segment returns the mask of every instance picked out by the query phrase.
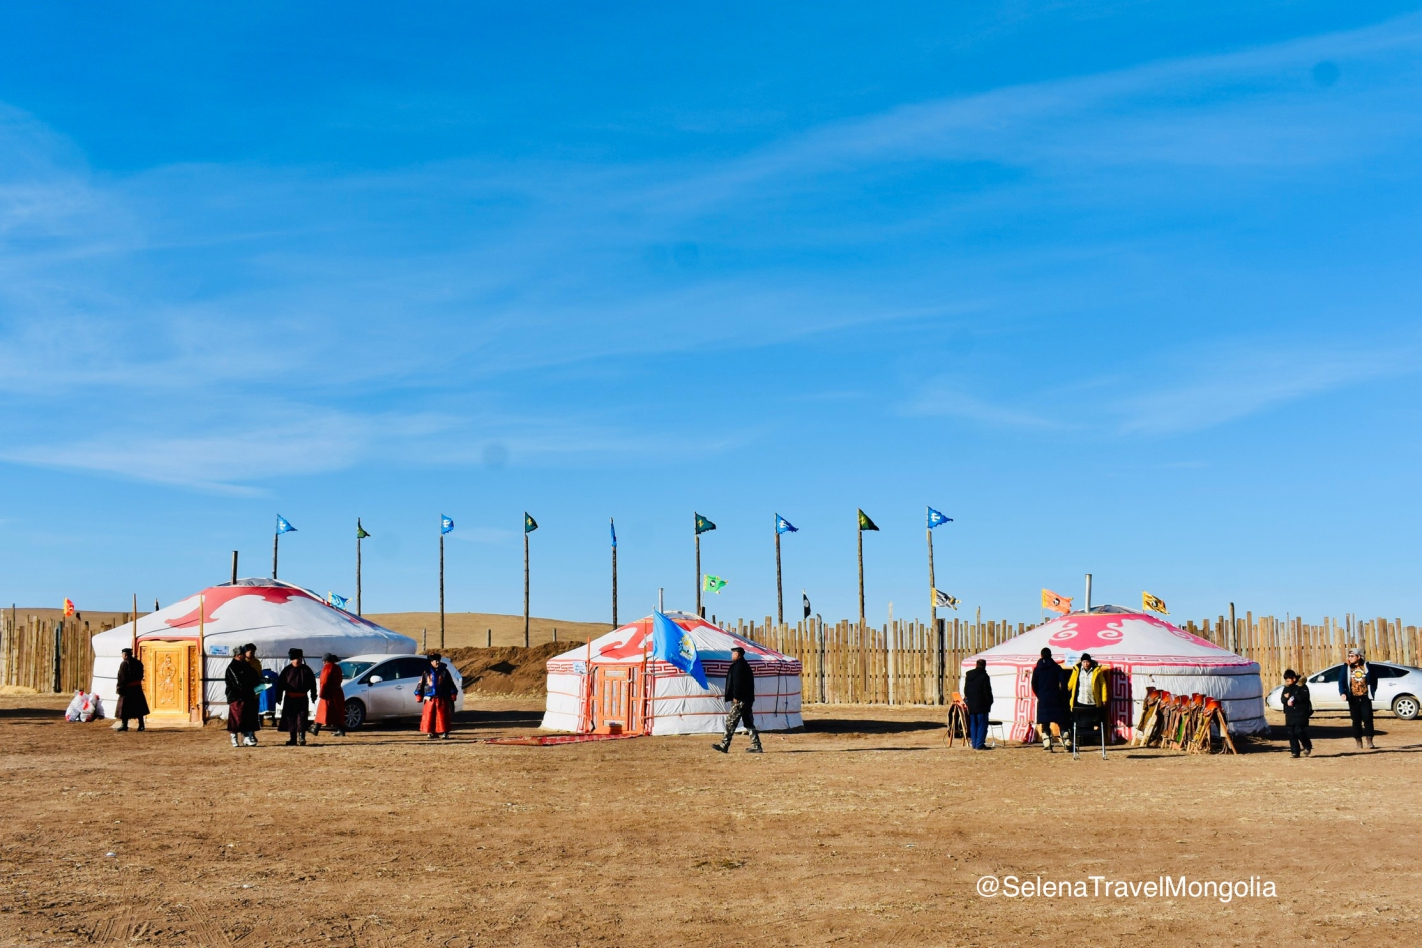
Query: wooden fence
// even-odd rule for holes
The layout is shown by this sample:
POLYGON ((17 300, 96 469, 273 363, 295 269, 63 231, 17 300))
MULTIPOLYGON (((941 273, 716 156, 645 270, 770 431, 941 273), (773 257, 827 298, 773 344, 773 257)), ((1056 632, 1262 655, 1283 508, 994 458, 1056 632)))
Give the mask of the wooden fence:
MULTIPOLYGON (((911 704, 940 704, 958 688, 962 660, 1033 628, 1036 624, 989 620, 940 619, 941 630, 937 634, 924 622, 911 620, 862 629, 856 621, 829 623, 814 619, 778 626, 768 616, 763 622, 721 622, 723 627, 801 660, 804 703, 911 704)), ((1401 619, 1343 620, 1328 618, 1312 625, 1299 618, 1257 617, 1248 612, 1231 623, 1228 617, 1183 622, 1182 629, 1259 663, 1266 690, 1281 682, 1282 670, 1292 667, 1303 676, 1344 660, 1348 647, 1361 645, 1370 660, 1416 665, 1422 656, 1422 637, 1417 626, 1403 626, 1401 619)))
POLYGON ((113 627, 115 623, 106 622, 95 628, 86 620, 80 621, 71 617, 59 620, 21 614, 14 610, 5 610, 0 621, 0 686, 16 686, 44 693, 69 693, 78 689, 88 690, 91 686, 93 665, 92 636, 113 627))

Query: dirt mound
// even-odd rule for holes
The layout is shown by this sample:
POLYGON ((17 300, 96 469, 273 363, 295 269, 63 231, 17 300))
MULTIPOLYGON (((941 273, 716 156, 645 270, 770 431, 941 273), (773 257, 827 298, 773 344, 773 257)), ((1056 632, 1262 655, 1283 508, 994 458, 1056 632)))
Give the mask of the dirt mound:
POLYGON ((527 648, 520 646, 485 648, 471 647, 448 649, 443 654, 461 673, 466 691, 489 694, 515 694, 546 695, 546 663, 552 657, 584 644, 576 641, 558 641, 527 648))

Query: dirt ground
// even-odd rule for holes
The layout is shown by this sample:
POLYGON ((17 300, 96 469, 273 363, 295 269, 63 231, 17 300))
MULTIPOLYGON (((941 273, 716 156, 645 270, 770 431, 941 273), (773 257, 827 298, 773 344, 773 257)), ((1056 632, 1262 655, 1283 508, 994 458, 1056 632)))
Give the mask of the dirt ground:
POLYGON ((714 754, 710 737, 646 738, 543 748, 476 743, 480 738, 533 733, 542 704, 529 698, 472 699, 451 741, 432 743, 407 727, 384 727, 288 749, 268 730, 258 748, 233 750, 217 727, 124 734, 59 719, 60 698, 0 697, 3 850, 0 854, 0 945, 310 946, 499 945, 1109 945, 1414 944, 1422 934, 1419 792, 1422 724, 1380 716, 1379 752, 1356 754, 1338 715, 1316 718, 1317 754, 1292 761, 1278 741, 1237 757, 1204 758, 1117 748, 1106 761, 1012 746, 983 753, 944 747, 936 709, 811 708, 805 733, 768 736, 764 756, 714 754), (1184 897, 982 898, 975 890, 982 875, 1037 877, 1052 880, 1154 881, 1160 876, 1274 882, 1276 897, 1184 897))

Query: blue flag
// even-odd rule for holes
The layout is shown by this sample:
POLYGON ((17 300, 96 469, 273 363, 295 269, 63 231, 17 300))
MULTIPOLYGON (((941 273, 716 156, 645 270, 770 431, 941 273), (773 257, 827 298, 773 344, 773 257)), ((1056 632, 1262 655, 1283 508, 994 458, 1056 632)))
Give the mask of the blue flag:
POLYGON ((615 531, 615 523, 611 517, 610 520, 610 524, 611 546, 615 548, 617 545, 617 539, 615 531))
POLYGON ((927 524, 930 529, 948 522, 952 522, 952 518, 946 516, 933 508, 929 507, 927 515, 927 524))
POLYGON ((276 534, 283 534, 289 532, 296 532, 296 528, 289 523, 285 518, 278 514, 276 520, 276 534))
POLYGON ((349 599, 328 591, 328 602, 335 607, 343 610, 347 609, 349 599))
POLYGON ((776 513, 776 530, 777 534, 783 534, 789 532, 798 532, 798 529, 789 523, 790 522, 776 513))
POLYGON ((447 534, 454 529, 454 521, 447 516, 441 515, 441 534, 447 534))
POLYGON ((687 673, 704 689, 709 689, 704 670, 694 643, 689 633, 663 613, 653 611, 653 657, 667 662, 687 673))

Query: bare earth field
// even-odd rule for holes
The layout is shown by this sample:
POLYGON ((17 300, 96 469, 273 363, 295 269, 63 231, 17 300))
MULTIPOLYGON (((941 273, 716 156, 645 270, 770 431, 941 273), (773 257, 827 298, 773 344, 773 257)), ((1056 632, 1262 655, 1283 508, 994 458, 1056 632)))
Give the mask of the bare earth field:
POLYGON ((1318 717, 1316 757, 1291 761, 1279 741, 1238 757, 1197 758, 1117 748, 1107 762, 1015 747, 980 753, 943 747, 938 711, 834 707, 811 709, 806 733, 769 736, 765 756, 714 754, 709 737, 636 739, 544 748, 475 743, 483 737, 532 733, 542 702, 531 698, 472 699, 452 740, 436 744, 395 726, 286 749, 271 730, 257 749, 232 750, 220 729, 117 734, 106 725, 65 724, 58 716, 62 698, 0 697, 1 798, 0 944, 217 946, 592 945, 1137 945, 1416 944, 1422 933, 1421 723, 1379 717, 1381 751, 1356 755, 1339 716, 1318 717), (981 898, 974 887, 982 874, 1151 881, 1164 874, 1202 880, 1272 879, 1276 898, 981 898))

